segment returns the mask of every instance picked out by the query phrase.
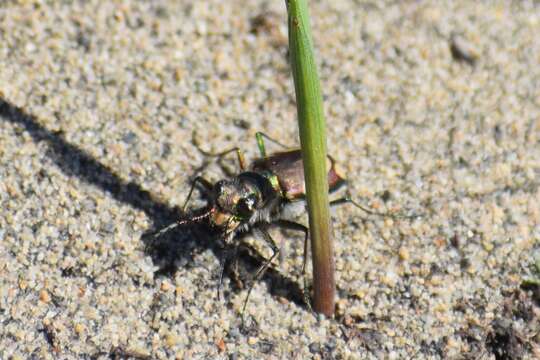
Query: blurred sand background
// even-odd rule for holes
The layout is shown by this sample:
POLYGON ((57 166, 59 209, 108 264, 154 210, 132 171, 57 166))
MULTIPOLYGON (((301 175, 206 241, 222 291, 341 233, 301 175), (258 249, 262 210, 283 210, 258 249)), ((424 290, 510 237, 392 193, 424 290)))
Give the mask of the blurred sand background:
MULTIPOLYGON (((332 359, 472 359, 533 358, 540 356, 538 287, 522 287, 522 280, 537 277, 531 266, 540 253, 540 4, 535 1, 310 1, 314 37, 327 114, 328 147, 351 181, 351 193, 361 202, 380 211, 421 212, 424 216, 414 220, 372 217, 346 205, 333 211, 338 292, 337 319, 322 319, 310 313, 301 300, 302 239, 298 234, 277 230, 271 233, 284 247, 284 256, 255 288, 247 308, 247 326, 242 329, 240 312, 246 292, 234 277, 225 276, 221 300, 216 297, 221 250, 203 228, 175 230, 151 248, 144 234, 177 219, 192 177, 200 172, 213 181, 225 177, 222 170, 196 150, 195 139, 205 150, 220 151, 239 144, 251 159, 257 155, 254 133, 261 130, 287 144, 297 144, 294 93, 288 62, 284 1, 5 1, 0 2, 0 359, 102 359, 126 357, 156 359, 332 359)), ((252 250, 242 250, 240 273, 250 274, 259 255, 270 255, 257 239, 245 237, 252 250)), ((194 206, 204 204, 198 194, 194 206)))

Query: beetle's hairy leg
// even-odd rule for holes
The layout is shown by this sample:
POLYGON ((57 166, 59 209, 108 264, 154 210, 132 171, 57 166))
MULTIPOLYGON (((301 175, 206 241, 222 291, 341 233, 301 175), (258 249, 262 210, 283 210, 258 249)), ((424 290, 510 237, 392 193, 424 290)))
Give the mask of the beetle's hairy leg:
POLYGON ((267 154, 263 138, 264 138, 277 145, 285 149, 291 148, 274 139, 268 135, 262 132, 257 132, 256 134, 256 138, 260 154, 262 158, 266 157, 267 154))
POLYGON ((304 302, 311 311, 311 304, 309 296, 309 292, 308 288, 306 272, 307 262, 309 250, 309 229, 305 226, 299 223, 287 220, 281 219, 275 222, 276 225, 286 229, 295 231, 299 231, 304 233, 304 251, 302 269, 303 287, 304 285, 303 294, 304 302))
POLYGON ((241 315, 242 317, 242 325, 244 322, 244 315, 250 295, 253 289, 255 284, 265 273, 272 262, 279 253, 279 248, 273 239, 265 228, 254 228, 254 233, 262 237, 263 239, 272 250, 272 256, 262 264, 255 274, 253 278, 244 302, 241 315))
POLYGON ((350 195, 345 195, 347 196, 334 200, 330 201, 330 206, 334 206, 341 205, 349 203, 367 213, 368 214, 377 216, 386 217, 397 219, 414 219, 422 216, 418 214, 406 214, 399 212, 377 212, 369 209, 361 205, 352 199, 350 195))
POLYGON ((182 212, 185 214, 186 209, 190 199, 194 190, 197 185, 198 184, 202 186, 202 190, 205 192, 205 196, 209 196, 211 194, 212 190, 213 187, 211 183, 203 177, 202 176, 198 176, 193 179, 190 189, 190 190, 182 207, 182 212))
MULTIPOLYGON (((186 215, 186 209, 195 188, 199 184, 207 197, 211 195, 212 189, 212 184, 202 176, 197 176, 192 180, 191 184, 190 189, 187 196, 181 209, 182 215, 186 215)), ((208 212, 204 214, 178 220, 173 223, 166 226, 151 234, 151 238, 155 240, 163 234, 181 225, 183 225, 192 221, 197 221, 207 216, 208 212)))
POLYGON ((218 284, 217 291, 217 297, 218 301, 221 300, 221 296, 220 296, 222 284, 223 282, 223 278, 226 266, 229 259, 228 249, 225 253, 220 260, 220 267, 218 284))
POLYGON ((222 161, 225 156, 231 153, 236 152, 238 164, 242 172, 247 169, 245 157, 242 151, 239 147, 234 147, 221 152, 215 153, 208 151, 204 150, 200 145, 200 141, 198 140, 196 134, 194 130, 192 138, 193 143, 200 153, 201 152, 204 156, 217 158, 220 166, 226 174, 231 176, 235 174, 232 174, 223 166, 222 161))
MULTIPOLYGON (((240 168, 243 172, 246 168, 246 163, 244 155, 241 149, 237 147, 236 147, 217 153, 213 153, 207 152, 201 149, 198 150, 205 156, 218 158, 218 162, 225 172, 230 172, 223 167, 222 161, 225 156, 231 153, 236 152, 238 164, 240 168)), ((232 174, 227 174, 230 175, 234 175, 232 174)))
POLYGON ((233 258, 235 263, 234 262, 235 267, 233 271, 236 275, 237 271, 238 248, 238 244, 235 244, 233 249, 228 248, 224 250, 224 254, 220 260, 220 269, 218 285, 217 292, 217 299, 220 300, 220 295, 223 282, 224 273, 228 262, 233 258))
POLYGON ((266 151, 264 142, 263 137, 263 133, 261 132, 257 132, 256 135, 256 139, 260 154, 261 158, 265 158, 266 156, 266 151))

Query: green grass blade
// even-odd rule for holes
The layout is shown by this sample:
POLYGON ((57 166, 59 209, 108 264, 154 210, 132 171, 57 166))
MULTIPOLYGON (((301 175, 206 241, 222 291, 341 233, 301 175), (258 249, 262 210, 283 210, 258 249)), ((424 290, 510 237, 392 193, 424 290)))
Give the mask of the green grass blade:
POLYGON ((313 262, 314 290, 314 310, 331 317, 334 312, 335 291, 334 266, 331 225, 329 215, 328 188, 326 161, 326 147, 325 124, 319 78, 314 57, 311 32, 306 0, 286 0, 288 13, 289 43, 291 64, 295 87, 300 137, 305 173, 307 200, 309 216, 310 234, 313 262))

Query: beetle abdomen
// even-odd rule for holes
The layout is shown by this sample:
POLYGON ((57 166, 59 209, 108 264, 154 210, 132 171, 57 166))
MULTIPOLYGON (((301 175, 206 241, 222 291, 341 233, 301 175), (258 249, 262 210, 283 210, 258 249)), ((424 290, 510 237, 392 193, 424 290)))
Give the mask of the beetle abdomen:
MULTIPOLYGON (((301 152, 300 149, 275 153, 265 158, 256 159, 253 163, 252 167, 254 172, 269 172, 277 178, 280 188, 283 194, 287 199, 291 200, 305 197, 305 192, 304 171, 301 152)), ((329 169, 328 173, 329 191, 334 191, 345 182, 344 178, 337 171, 334 160, 329 155, 327 167, 329 169)))

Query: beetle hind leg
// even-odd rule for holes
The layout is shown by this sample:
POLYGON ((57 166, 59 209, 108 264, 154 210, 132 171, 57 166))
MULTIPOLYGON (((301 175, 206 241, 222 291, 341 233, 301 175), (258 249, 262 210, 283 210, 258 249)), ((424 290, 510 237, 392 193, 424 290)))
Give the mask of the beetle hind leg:
POLYGON ((302 269, 303 287, 303 299, 307 307, 311 310, 311 303, 310 299, 306 273, 307 262, 309 251, 309 229, 304 225, 291 221, 282 219, 275 222, 276 225, 281 227, 285 229, 296 231, 300 231, 304 233, 304 249, 302 269))
POLYGON ((357 202, 352 199, 350 195, 345 195, 347 196, 334 200, 330 201, 330 206, 334 206, 346 204, 351 204, 356 207, 368 214, 383 217, 388 217, 396 219, 414 219, 422 216, 418 214, 406 214, 399 212, 391 213, 393 212, 379 212, 371 210, 361 205, 357 202))

